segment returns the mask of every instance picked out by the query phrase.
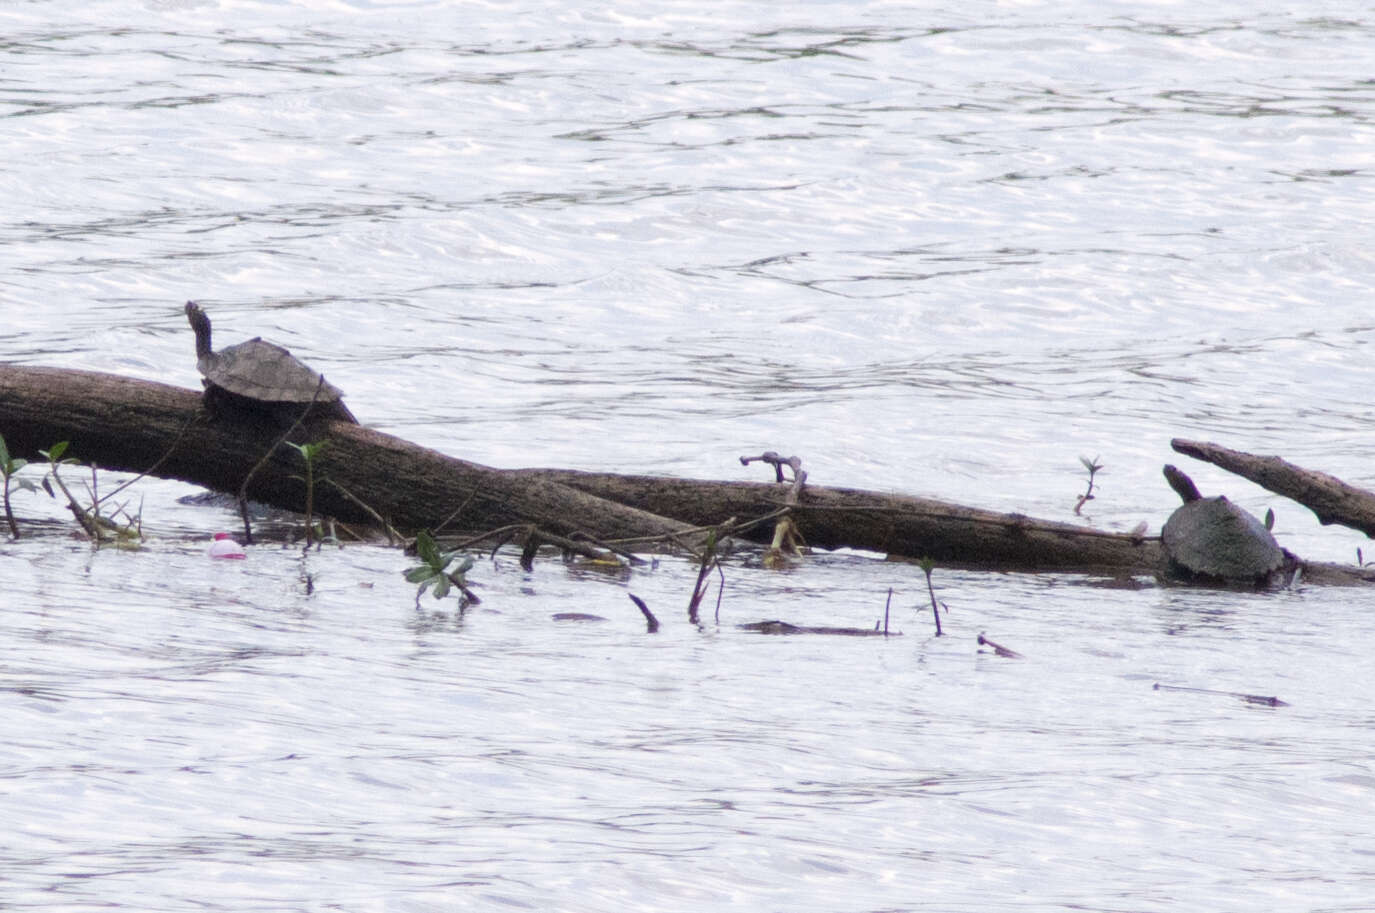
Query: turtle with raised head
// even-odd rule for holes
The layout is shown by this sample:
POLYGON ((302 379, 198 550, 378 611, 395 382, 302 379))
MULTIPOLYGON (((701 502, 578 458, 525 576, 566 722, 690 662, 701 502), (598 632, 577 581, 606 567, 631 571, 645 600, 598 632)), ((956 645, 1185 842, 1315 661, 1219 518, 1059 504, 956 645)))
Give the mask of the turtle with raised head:
POLYGON ((200 306, 188 300, 184 310, 196 337, 197 366, 204 379, 206 406, 212 412, 234 412, 269 416, 279 422, 289 424, 297 420, 308 407, 314 419, 335 419, 357 424, 357 420, 342 402, 342 392, 282 347, 257 337, 217 351, 212 351, 211 322, 200 306))
POLYGON ((1185 579, 1212 582, 1263 585, 1269 581, 1272 574, 1286 564, 1287 556, 1275 540, 1267 525, 1223 496, 1203 498, 1190 478, 1172 465, 1166 465, 1163 470, 1167 480, 1184 502, 1167 520, 1162 530, 1162 543, 1169 560, 1172 575, 1185 579))

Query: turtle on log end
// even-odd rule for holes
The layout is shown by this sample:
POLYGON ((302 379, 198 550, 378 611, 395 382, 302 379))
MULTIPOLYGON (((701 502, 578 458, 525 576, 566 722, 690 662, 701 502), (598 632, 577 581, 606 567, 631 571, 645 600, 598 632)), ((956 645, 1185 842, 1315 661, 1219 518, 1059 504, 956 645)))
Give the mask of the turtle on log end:
POLYGON ((1168 576, 1194 582, 1263 586, 1269 583, 1274 573, 1291 562, 1291 557, 1281 549, 1264 523, 1223 496, 1203 498, 1190 478, 1174 466, 1165 465, 1164 476, 1184 502, 1167 520, 1162 530, 1162 544, 1168 559, 1168 576))

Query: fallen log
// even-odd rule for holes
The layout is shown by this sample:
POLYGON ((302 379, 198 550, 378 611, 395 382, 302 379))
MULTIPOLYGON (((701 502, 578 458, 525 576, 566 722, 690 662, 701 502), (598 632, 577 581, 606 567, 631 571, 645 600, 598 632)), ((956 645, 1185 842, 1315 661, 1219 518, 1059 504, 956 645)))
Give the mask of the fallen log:
MULTIPOLYGON (((792 490, 788 484, 707 481, 552 470, 500 470, 449 457, 389 435, 339 421, 323 421, 297 431, 293 442, 327 441, 315 471, 330 483, 317 485, 315 511, 348 522, 370 522, 369 508, 401 530, 432 529, 451 517, 450 529, 481 530, 516 523, 533 523, 553 533, 611 539, 670 537, 735 518, 746 520, 776 513, 792 490)), ((70 455, 108 469, 142 472, 156 465, 154 474, 230 493, 237 492, 246 474, 274 444, 282 431, 275 423, 214 419, 205 413, 199 392, 147 381, 93 372, 2 364, 0 368, 0 429, 14 454, 32 457, 57 441, 70 440, 70 455)), ((911 558, 929 557, 942 564, 998 569, 1152 573, 1160 563, 1159 539, 1129 536, 907 496, 810 486, 792 507, 809 544, 828 549, 851 547, 911 558)), ((280 446, 254 476, 247 494, 255 500, 299 512, 306 495, 299 453, 280 446)), ((762 525, 748 536, 767 543, 771 530, 762 525)))
MULTIPOLYGON (((218 421, 205 414, 200 393, 153 382, 94 372, 0 364, 0 430, 12 454, 32 459, 58 441, 69 441, 68 455, 106 469, 139 472, 186 481, 221 492, 237 493, 248 471, 279 441, 283 429, 271 422, 218 421)), ((347 522, 374 523, 373 511, 401 530, 433 529, 450 517, 459 528, 489 528, 514 523, 533 523, 556 534, 581 534, 608 539, 681 535, 688 531, 687 524, 601 499, 551 481, 523 478, 444 455, 403 440, 342 421, 330 420, 299 429, 291 439, 299 443, 326 441, 315 472, 330 481, 315 486, 315 512, 347 522)), ((306 493, 301 456, 290 448, 277 447, 253 479, 247 493, 251 499, 289 510, 303 511, 306 493)))
MULTIPOLYGON (((1092 573, 1155 573, 1164 561, 1158 538, 1105 532, 1075 525, 1035 519, 1021 514, 995 512, 931 499, 845 488, 831 488, 808 485, 791 508, 809 546, 830 549, 848 547, 914 559, 926 557, 946 566, 1008 570, 1074 570, 1092 573)), ((700 526, 718 523, 725 517, 749 518, 767 515, 784 506, 792 483, 725 482, 551 469, 514 470, 523 477, 559 483, 605 499, 700 526)), ((771 541, 771 526, 744 535, 762 544, 771 541)))
POLYGON ((1360 531, 1375 539, 1375 494, 1350 485, 1326 473, 1305 469, 1275 456, 1260 456, 1224 447, 1215 443, 1173 439, 1170 444, 1175 451, 1213 464, 1248 479, 1269 490, 1309 507, 1322 525, 1340 524, 1360 531))
MULTIPOLYGON (((995 570, 1054 571, 1122 576, 1158 573, 1163 561, 1159 538, 1114 533, 921 498, 852 489, 806 486, 788 506, 789 484, 710 481, 544 469, 501 470, 453 458, 389 435, 332 419, 295 429, 293 443, 327 442, 316 464, 315 512, 347 522, 371 523, 379 516, 398 529, 411 532, 446 525, 449 530, 481 531, 518 523, 533 524, 549 534, 607 540, 681 540, 698 528, 772 517, 786 504, 810 545, 823 548, 856 548, 911 559, 929 558, 941 565, 995 570)), ((69 455, 106 469, 154 474, 236 494, 250 470, 270 451, 246 490, 250 498, 293 511, 304 509, 306 494, 300 453, 279 445, 282 428, 267 418, 259 422, 208 416, 198 391, 96 372, 0 364, 0 429, 13 455, 32 459, 58 441, 70 441, 69 455)), ((762 524, 743 535, 769 542, 771 529, 762 524)))

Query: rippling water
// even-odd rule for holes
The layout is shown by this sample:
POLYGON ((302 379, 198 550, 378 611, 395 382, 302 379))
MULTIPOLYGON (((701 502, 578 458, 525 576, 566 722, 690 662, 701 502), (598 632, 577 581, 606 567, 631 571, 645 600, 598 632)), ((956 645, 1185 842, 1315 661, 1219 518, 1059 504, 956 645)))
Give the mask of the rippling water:
MULTIPOLYGON (((848 3, 516 7, 422 2, 20 4, 0 8, 0 360, 79 367, 196 385, 182 301, 204 301, 223 339, 267 335, 321 366, 365 423, 480 462, 741 478, 737 455, 770 448, 801 455, 817 483, 889 489, 1069 520, 1086 454, 1107 464, 1091 522, 1114 530, 1165 519, 1173 497, 1158 475, 1173 436, 1213 439, 1371 484, 1371 164, 1375 24, 1359 5, 928 4, 848 3)), ((680 616, 695 573, 672 559, 623 581, 549 563, 526 575, 506 557, 474 569, 485 602, 465 617, 429 600, 416 612, 396 552, 358 547, 312 556, 261 546, 242 565, 206 567, 201 544, 226 516, 174 502, 184 485, 140 482, 150 541, 140 553, 89 552, 43 497, 16 502, 36 536, 0 547, 6 661, 0 668, 0 906, 17 909, 435 910, 471 907, 583 910, 1370 909, 1373 875, 1367 594, 1308 588, 1258 597, 1168 589, 1101 589, 1074 578, 935 573, 950 637, 930 638, 921 571, 856 555, 821 556, 789 574, 731 568, 719 626, 691 629, 680 616), (736 631, 741 620, 871 626, 892 588, 899 639, 769 638, 736 631), (1262 707, 1219 695, 1151 690, 1154 683, 1280 696, 1289 706, 1262 707), (641 594, 666 622, 649 638, 625 592, 641 594), (1027 656, 1012 662, 975 650, 979 630, 1027 656), (605 615, 603 624, 552 621, 567 610, 605 615)), ((1191 466, 1202 487, 1278 513, 1281 543, 1308 557, 1351 561, 1362 541, 1221 472, 1191 466)))

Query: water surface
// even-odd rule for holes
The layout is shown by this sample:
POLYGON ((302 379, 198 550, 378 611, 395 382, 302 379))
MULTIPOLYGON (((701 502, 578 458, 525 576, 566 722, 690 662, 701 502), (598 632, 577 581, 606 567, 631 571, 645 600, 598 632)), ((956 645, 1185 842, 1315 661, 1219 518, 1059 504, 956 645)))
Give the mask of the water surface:
MULTIPOLYGON (((1369 248, 1373 22, 1357 5, 1152 5, 643 4, 632 9, 421 3, 34 3, 4 8, 0 55, 0 359, 198 384, 182 302, 203 301, 223 342, 264 334, 320 366, 367 424, 478 462, 745 479, 736 457, 768 448, 800 455, 815 482, 898 491, 1069 521, 1088 455, 1107 465, 1086 520, 1104 529, 1161 524, 1174 505, 1159 472, 1177 435, 1276 454, 1371 486, 1369 248)), ((1372 892, 1369 595, 1311 587, 1254 597, 1177 588, 1105 588, 1076 577, 935 573, 948 637, 933 638, 921 570, 863 555, 821 555, 787 574, 729 565, 719 626, 683 620, 695 569, 674 558, 620 579, 543 560, 530 575, 504 554, 473 569, 484 604, 460 617, 453 602, 414 604, 398 552, 358 546, 312 554, 260 545, 244 563, 211 565, 202 548, 229 515, 175 502, 187 485, 140 482, 148 542, 140 552, 90 551, 47 497, 18 496, 31 537, 0 547, 7 659, 0 671, 0 904, 18 909, 261 910, 1177 910, 1367 910, 1372 892), (872 626, 892 587, 895 639, 760 637, 732 627, 742 621, 872 626), (1282 697, 1288 707, 1151 687, 1158 683, 1282 697), (651 637, 625 594, 642 595, 666 623, 651 637), (1015 662, 977 650, 979 631, 1025 655, 1015 662), (554 622, 569 610, 605 616, 603 623, 554 622)), ((1189 465, 1201 488, 1276 514, 1281 543, 1309 558, 1351 561, 1365 540, 1220 471, 1189 465)))

